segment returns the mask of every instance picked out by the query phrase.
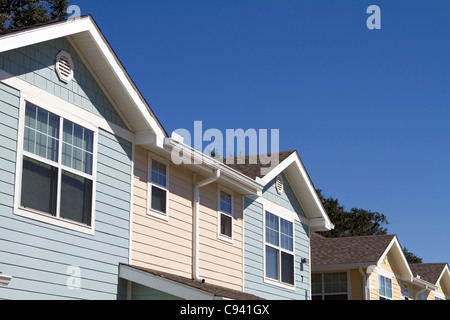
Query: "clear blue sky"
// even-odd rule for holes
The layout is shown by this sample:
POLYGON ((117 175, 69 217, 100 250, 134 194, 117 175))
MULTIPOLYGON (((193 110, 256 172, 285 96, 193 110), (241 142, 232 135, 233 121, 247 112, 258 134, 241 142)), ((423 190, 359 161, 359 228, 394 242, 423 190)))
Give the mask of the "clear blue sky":
POLYGON ((348 209, 357 207, 385 214, 390 222, 387 230, 398 235, 401 244, 427 262, 450 262, 450 14, 450 1, 404 0, 339 0, 194 0, 96 1, 73 0, 72 4, 79 5, 82 14, 91 14, 168 133, 178 128, 193 129, 193 121, 202 120, 204 128, 233 129, 280 129, 280 150, 298 150, 315 186, 323 190, 324 195, 336 198, 348 209), (381 8, 381 30, 370 30, 366 27, 367 7, 374 4, 381 8))

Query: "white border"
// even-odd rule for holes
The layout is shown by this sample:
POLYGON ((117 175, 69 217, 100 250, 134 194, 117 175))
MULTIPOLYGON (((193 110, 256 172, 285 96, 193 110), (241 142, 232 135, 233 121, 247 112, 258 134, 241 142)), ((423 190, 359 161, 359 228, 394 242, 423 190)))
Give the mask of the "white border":
MULTIPOLYGON (((296 259, 295 234, 296 234, 295 227, 295 220, 287 219, 276 212, 269 210, 265 204, 263 204, 263 231, 262 229, 263 235, 263 278, 264 283, 271 284, 276 286, 282 288, 294 291, 296 291, 297 276, 296 275, 296 265, 297 257, 296 259), (266 239, 266 211, 268 211, 272 214, 276 216, 292 223, 293 225, 293 249, 292 253, 294 260, 293 262, 294 284, 292 285, 285 283, 280 280, 271 279, 266 276, 266 244, 267 246, 266 239)), ((282 251, 291 254, 291 252, 287 250, 281 248, 281 244, 277 249, 280 253, 282 251)), ((278 267, 279 277, 281 274, 281 259, 279 259, 279 263, 278 267)), ((274 246, 269 244, 269 246, 274 247, 274 246)))
MULTIPOLYGON (((16 162, 16 175, 14 199, 14 214, 43 222, 92 235, 95 233, 96 194, 97 174, 98 138, 98 127, 86 120, 68 112, 73 106, 69 103, 65 102, 60 105, 55 105, 54 101, 50 101, 31 95, 26 92, 20 91, 20 98, 19 115, 18 128, 16 162), (89 226, 79 223, 32 210, 21 208, 20 204, 22 187, 22 174, 23 156, 27 154, 23 149, 24 129, 26 102, 29 102, 64 119, 71 121, 94 132, 93 151, 93 162, 92 175, 88 178, 92 180, 92 190, 91 225, 89 226)), ((33 156, 34 160, 40 157, 33 156)), ((60 155, 63 150, 59 150, 60 155)))

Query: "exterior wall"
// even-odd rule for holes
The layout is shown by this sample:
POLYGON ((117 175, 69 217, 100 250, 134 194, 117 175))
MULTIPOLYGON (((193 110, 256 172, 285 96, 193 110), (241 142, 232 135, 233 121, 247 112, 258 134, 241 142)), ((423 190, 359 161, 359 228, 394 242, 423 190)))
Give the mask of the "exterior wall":
MULTIPOLYGON (((116 299, 118 291, 118 263, 128 263, 129 249, 129 230, 132 154, 132 143, 100 128, 98 130, 98 141, 94 220, 95 226, 93 234, 84 233, 57 225, 17 215, 14 211, 17 147, 19 130, 18 123, 21 90, 12 88, 0 82, 0 185, 0 271, 13 277, 8 287, 0 287, 0 299, 116 299), (79 289, 71 289, 68 285, 74 277, 80 276, 79 289)), ((42 89, 40 99, 44 101, 49 92, 69 102, 80 94, 80 88, 84 88, 87 98, 100 116, 110 112, 109 119, 115 118, 115 124, 120 123, 120 117, 108 105, 106 97, 96 90, 95 80, 88 73, 80 74, 84 67, 78 57, 74 65, 77 69, 76 80, 66 85, 60 82, 52 71, 56 55, 61 48, 76 55, 65 38, 51 42, 0 54, 0 69, 17 76, 22 80, 42 89), (93 89, 96 93, 87 93, 88 89, 93 89)))
MULTIPOLYGON (((172 273, 189 278, 192 278, 192 221, 193 173, 179 166, 169 164, 169 199, 168 220, 149 215, 147 211, 148 165, 148 152, 141 148, 137 147, 135 152, 134 205, 132 235, 132 261, 134 265, 172 273)), ((234 209, 233 234, 234 238, 232 243, 218 239, 218 184, 212 184, 200 189, 200 227, 199 270, 200 276, 210 283, 242 291, 243 276, 242 267, 242 259, 243 231, 241 195, 233 193, 233 211, 234 209)), ((202 181, 203 177, 197 177, 197 181, 202 181)))
MULTIPOLYGON (((309 258, 310 252, 309 226, 299 221, 295 221, 294 226, 294 231, 295 237, 294 241, 295 255, 294 269, 295 275, 295 287, 290 287, 274 284, 265 280, 265 255, 264 228, 265 210, 264 206, 260 203, 245 196, 244 207, 245 222, 244 267, 244 273, 245 277, 244 282, 245 292, 259 296, 266 299, 284 299, 307 300, 311 299, 310 286, 310 264, 301 264, 301 258, 309 258)), ((288 180, 284 176, 284 193, 280 196, 275 189, 275 180, 268 184, 263 192, 263 198, 268 200, 283 208, 291 211, 301 217, 305 215, 290 186, 288 180)), ((272 212, 274 215, 278 212, 272 212)))
POLYGON ((350 286, 348 289, 350 290, 350 299, 353 300, 362 300, 364 299, 363 290, 363 279, 358 269, 350 269, 349 272, 350 282, 349 280, 350 286))

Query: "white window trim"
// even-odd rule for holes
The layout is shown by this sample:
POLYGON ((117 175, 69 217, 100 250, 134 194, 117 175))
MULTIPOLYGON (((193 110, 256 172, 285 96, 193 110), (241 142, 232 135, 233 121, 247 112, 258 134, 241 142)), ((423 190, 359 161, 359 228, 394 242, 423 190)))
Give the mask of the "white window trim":
POLYGON ((224 187, 219 185, 218 187, 217 198, 218 207, 217 224, 217 229, 218 239, 225 241, 229 243, 233 244, 234 240, 234 203, 233 205, 234 200, 234 196, 233 191, 224 187), (231 197, 231 215, 220 210, 220 206, 221 192, 228 193, 231 197), (221 216, 222 214, 232 218, 231 227, 231 232, 232 236, 230 237, 221 234, 221 216))
MULTIPOLYGON (((19 111, 18 136, 16 166, 16 176, 14 206, 14 214, 76 231, 92 235, 95 233, 95 216, 97 169, 98 141, 98 127, 89 122, 66 111, 73 107, 71 104, 66 102, 58 105, 21 91, 19 111), (21 200, 23 160, 24 155, 36 160, 50 165, 58 169, 59 174, 61 174, 61 169, 92 180, 92 190, 91 225, 89 226, 73 221, 66 220, 57 216, 55 217, 35 210, 22 208, 20 204, 21 200), (57 165, 51 161, 30 153, 23 150, 24 131, 26 102, 31 103, 47 111, 92 131, 93 133, 93 158, 92 175, 88 175, 68 167, 62 165, 59 161, 57 165)), ((59 160, 61 159, 62 148, 59 148, 59 160)), ((59 203, 60 191, 58 188, 58 201, 59 203)), ((60 139, 62 139, 61 132, 62 128, 60 128, 60 139)))
MULTIPOLYGON (((263 271, 264 283, 271 284, 282 288, 287 289, 294 291, 296 290, 296 256, 295 251, 296 253, 295 242, 295 220, 286 219, 286 216, 281 216, 268 209, 263 205, 263 264, 263 271), (285 283, 280 280, 273 279, 266 276, 266 246, 269 246, 281 252, 285 252, 293 255, 294 262, 293 260, 294 283, 293 285, 285 283), (293 225, 293 250, 292 252, 288 250, 281 248, 281 246, 277 247, 273 245, 266 242, 266 213, 267 211, 276 216, 280 219, 281 218, 292 223, 293 225)), ((278 264, 278 272, 280 277, 281 269, 281 259, 279 259, 278 264)))
POLYGON ((378 276, 378 300, 381 297, 386 299, 387 300, 393 300, 393 284, 392 277, 385 275, 387 274, 382 272, 380 273, 379 271, 378 276), (380 289, 380 280, 379 282, 380 277, 384 277, 385 279, 390 280, 391 284, 391 291, 392 297, 387 297, 389 296, 382 295, 379 293, 380 289))
POLYGON ((147 190, 147 214, 154 217, 167 221, 169 220, 169 202, 170 196, 169 198, 170 191, 169 193, 170 162, 167 160, 160 157, 149 152, 148 155, 147 190), (154 184, 157 187, 166 191, 166 213, 151 208, 151 191, 154 184), (166 186, 164 187, 160 185, 152 183, 151 179, 152 163, 152 159, 166 166, 166 186))

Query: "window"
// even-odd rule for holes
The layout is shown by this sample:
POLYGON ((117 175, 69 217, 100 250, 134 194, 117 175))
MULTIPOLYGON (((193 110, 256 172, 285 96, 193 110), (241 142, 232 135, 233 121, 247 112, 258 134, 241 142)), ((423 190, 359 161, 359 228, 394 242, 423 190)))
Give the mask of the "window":
POLYGON ((93 176, 94 154, 94 132, 86 128, 30 103, 26 101, 25 110, 25 117, 23 131, 23 146, 21 162, 21 184, 19 209, 52 217, 62 220, 87 226, 92 226, 92 220, 94 180, 93 176))
POLYGON ((266 278, 280 282, 285 284, 294 285, 294 260, 293 223, 283 219, 267 211, 266 210, 265 225, 265 259, 266 263, 265 268, 265 272, 266 278))
POLYGON ((379 300, 391 300, 392 298, 392 280, 381 275, 379 275, 379 300))
POLYGON ((153 159, 149 159, 149 194, 148 198, 150 203, 149 204, 149 213, 151 214, 156 213, 156 217, 167 217, 168 213, 168 165, 159 161, 153 159))
POLYGON ((403 292, 404 300, 409 300, 409 290, 408 285, 404 284, 403 287, 403 292))
POLYGON ((232 195, 226 192, 220 190, 219 193, 219 236, 223 239, 224 236, 226 240, 232 239, 233 229, 233 224, 232 201, 232 195))
POLYGON ((337 273, 328 273, 312 274, 312 300, 348 300, 347 273, 345 272, 341 272, 337 273))

